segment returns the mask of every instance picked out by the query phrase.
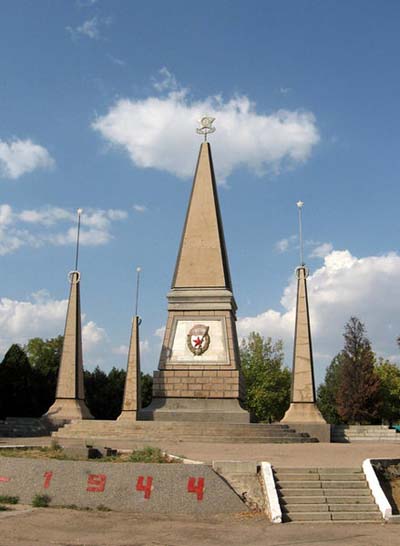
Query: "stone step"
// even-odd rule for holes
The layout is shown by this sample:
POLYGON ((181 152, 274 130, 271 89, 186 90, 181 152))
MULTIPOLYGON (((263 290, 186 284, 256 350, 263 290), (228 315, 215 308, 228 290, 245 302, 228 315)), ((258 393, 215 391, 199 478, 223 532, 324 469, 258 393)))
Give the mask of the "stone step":
POLYGON ((283 522, 300 521, 311 521, 320 522, 331 521, 332 514, 328 512, 300 512, 294 513, 287 514, 283 514, 283 522))
POLYGON ((319 474, 317 473, 309 474, 280 473, 276 476, 278 476, 279 481, 306 481, 313 482, 319 481, 323 482, 328 481, 341 481, 345 482, 350 481, 364 481, 365 479, 364 475, 360 473, 354 474, 337 473, 331 474, 319 474))
POLYGON ((345 496, 307 495, 298 495, 284 494, 280 499, 283 505, 296 504, 316 504, 323 503, 331 505, 345 504, 370 505, 374 505, 374 502, 372 498, 369 494, 362 496, 357 495, 351 496, 345 496))
POLYGON ((278 493, 286 498, 286 496, 301 496, 305 497, 314 496, 321 496, 323 495, 327 498, 331 498, 336 496, 341 497, 353 497, 364 496, 369 498, 370 494, 370 491, 368 487, 363 488, 345 489, 341 489, 336 492, 332 489, 314 488, 305 488, 301 489, 291 488, 285 488, 284 491, 278 487, 278 493))
POLYGON ((378 511, 353 512, 337 512, 331 512, 332 520, 341 521, 371 521, 375 522, 377 521, 382 522, 382 514, 378 511))
POLYGON ((304 468, 284 468, 280 467, 278 468, 274 468, 273 471, 276 474, 284 473, 291 474, 299 474, 297 473, 310 474, 318 473, 327 474, 337 473, 356 474, 364 474, 360 468, 348 468, 344 467, 332 468, 320 468, 316 467, 304 468))
POLYGON ((343 491, 345 489, 364 489, 368 487, 365 481, 349 481, 345 482, 339 481, 294 481, 278 480, 277 484, 279 488, 287 490, 292 489, 339 489, 343 491))
POLYGON ((284 513, 290 514, 293 512, 297 513, 298 512, 329 512, 329 505, 322 503, 316 504, 288 504, 283 506, 282 509, 284 513))

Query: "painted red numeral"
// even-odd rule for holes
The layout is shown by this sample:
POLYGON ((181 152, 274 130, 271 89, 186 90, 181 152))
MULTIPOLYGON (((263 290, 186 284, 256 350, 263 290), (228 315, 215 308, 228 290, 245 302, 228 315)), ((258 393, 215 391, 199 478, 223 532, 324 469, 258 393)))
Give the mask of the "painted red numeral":
POLYGON ((0 482, 9 482, 10 480, 10 478, 2 476, 0 476, 0 482))
POLYGON ((45 477, 44 483, 44 487, 45 489, 49 488, 51 480, 53 476, 53 472, 51 471, 46 471, 44 474, 44 479, 45 477))
POLYGON ((87 491, 90 492, 103 492, 105 488, 106 480, 106 475, 102 474, 90 474, 88 477, 87 487, 87 491))
POLYGON ((197 500, 199 501, 203 500, 204 488, 204 483, 205 481, 203 477, 199 477, 196 484, 196 478, 192 477, 191 476, 188 480, 188 482, 187 489, 189 493, 196 493, 197 495, 197 500))
POLYGON ((145 499, 149 499, 151 495, 153 478, 151 476, 147 476, 146 483, 144 483, 144 476, 139 476, 137 481, 136 488, 137 491, 142 491, 145 493, 144 496, 145 499))

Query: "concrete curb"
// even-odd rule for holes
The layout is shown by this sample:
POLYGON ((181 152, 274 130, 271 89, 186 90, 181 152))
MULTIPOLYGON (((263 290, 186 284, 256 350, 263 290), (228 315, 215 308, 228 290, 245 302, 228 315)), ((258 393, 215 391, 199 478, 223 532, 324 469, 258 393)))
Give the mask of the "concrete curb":
POLYGON ((381 512, 384 519, 389 520, 392 516, 392 508, 385 495, 382 489, 373 467, 371 463, 371 459, 366 459, 363 463, 362 467, 373 496, 378 507, 381 512))
POLYGON ((261 475, 264 487, 265 494, 266 498, 266 505, 269 506, 269 516, 272 523, 282 523, 282 513, 277 492, 271 464, 268 462, 261 462, 261 475))

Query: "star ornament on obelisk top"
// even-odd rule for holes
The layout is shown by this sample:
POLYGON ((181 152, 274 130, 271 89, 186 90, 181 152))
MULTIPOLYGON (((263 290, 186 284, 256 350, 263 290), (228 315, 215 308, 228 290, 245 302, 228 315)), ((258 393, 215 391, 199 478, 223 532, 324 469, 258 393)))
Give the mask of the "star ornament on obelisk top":
POLYGON ((303 244, 302 221, 302 211, 304 204, 301 200, 296 203, 298 209, 299 221, 300 266, 296 269, 297 285, 297 296, 293 364, 292 377, 291 400, 290 406, 281 422, 286 423, 326 423, 317 407, 316 403, 312 348, 307 288, 307 284, 308 270, 305 265, 304 261, 303 244))
POLYGON ((80 298, 80 281, 81 277, 78 268, 80 226, 83 210, 78 208, 77 235, 75 261, 75 269, 69 273, 68 278, 71 285, 65 326, 63 346, 57 382, 56 399, 44 417, 50 421, 59 423, 76 419, 92 419, 93 417, 86 405, 84 391, 83 366, 82 341, 81 311, 80 298))
POLYGON ((215 132, 216 128, 212 125, 216 118, 215 118, 208 116, 203 116, 199 121, 200 126, 201 127, 196 129, 197 134, 203 135, 204 137, 204 142, 207 142, 207 135, 215 132))

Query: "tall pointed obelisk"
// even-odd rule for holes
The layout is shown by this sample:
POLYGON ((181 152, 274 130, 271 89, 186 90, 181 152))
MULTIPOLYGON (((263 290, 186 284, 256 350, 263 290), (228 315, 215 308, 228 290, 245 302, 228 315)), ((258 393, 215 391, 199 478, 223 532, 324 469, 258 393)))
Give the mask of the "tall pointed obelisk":
POLYGON ((290 406, 281 422, 284 423, 318 423, 327 424, 317 407, 316 403, 312 348, 307 290, 307 281, 308 271, 304 264, 302 242, 302 233, 301 212, 303 204, 300 200, 297 204, 299 212, 300 240, 300 257, 301 265, 296 269, 297 283, 297 297, 293 364, 292 377, 291 400, 290 406))
POLYGON ((207 134, 216 130, 212 126, 213 118, 202 118, 199 132, 205 136, 205 141, 201 146, 179 252, 171 289, 168 295, 168 316, 158 369, 154 374, 152 405, 140 411, 141 419, 170 420, 192 420, 236 422, 249 422, 249 414, 240 407, 239 400, 243 398, 244 390, 240 367, 240 361, 236 329, 236 304, 233 296, 228 262, 210 147, 206 140, 207 134))
POLYGON ((136 421, 138 417, 138 413, 141 407, 140 370, 140 356, 139 333, 139 326, 141 321, 138 315, 138 300, 139 284, 140 268, 137 268, 137 281, 136 298, 135 315, 132 321, 132 329, 128 357, 128 361, 123 400, 122 411, 118 419, 120 421, 136 421))
POLYGON ((80 304, 80 273, 77 269, 78 263, 80 220, 82 210, 78 208, 78 226, 75 269, 69 275, 71 285, 65 327, 62 353, 58 376, 55 402, 49 409, 44 417, 50 421, 59 422, 77 419, 92 419, 93 417, 86 405, 84 398, 82 343, 81 311, 80 304))

